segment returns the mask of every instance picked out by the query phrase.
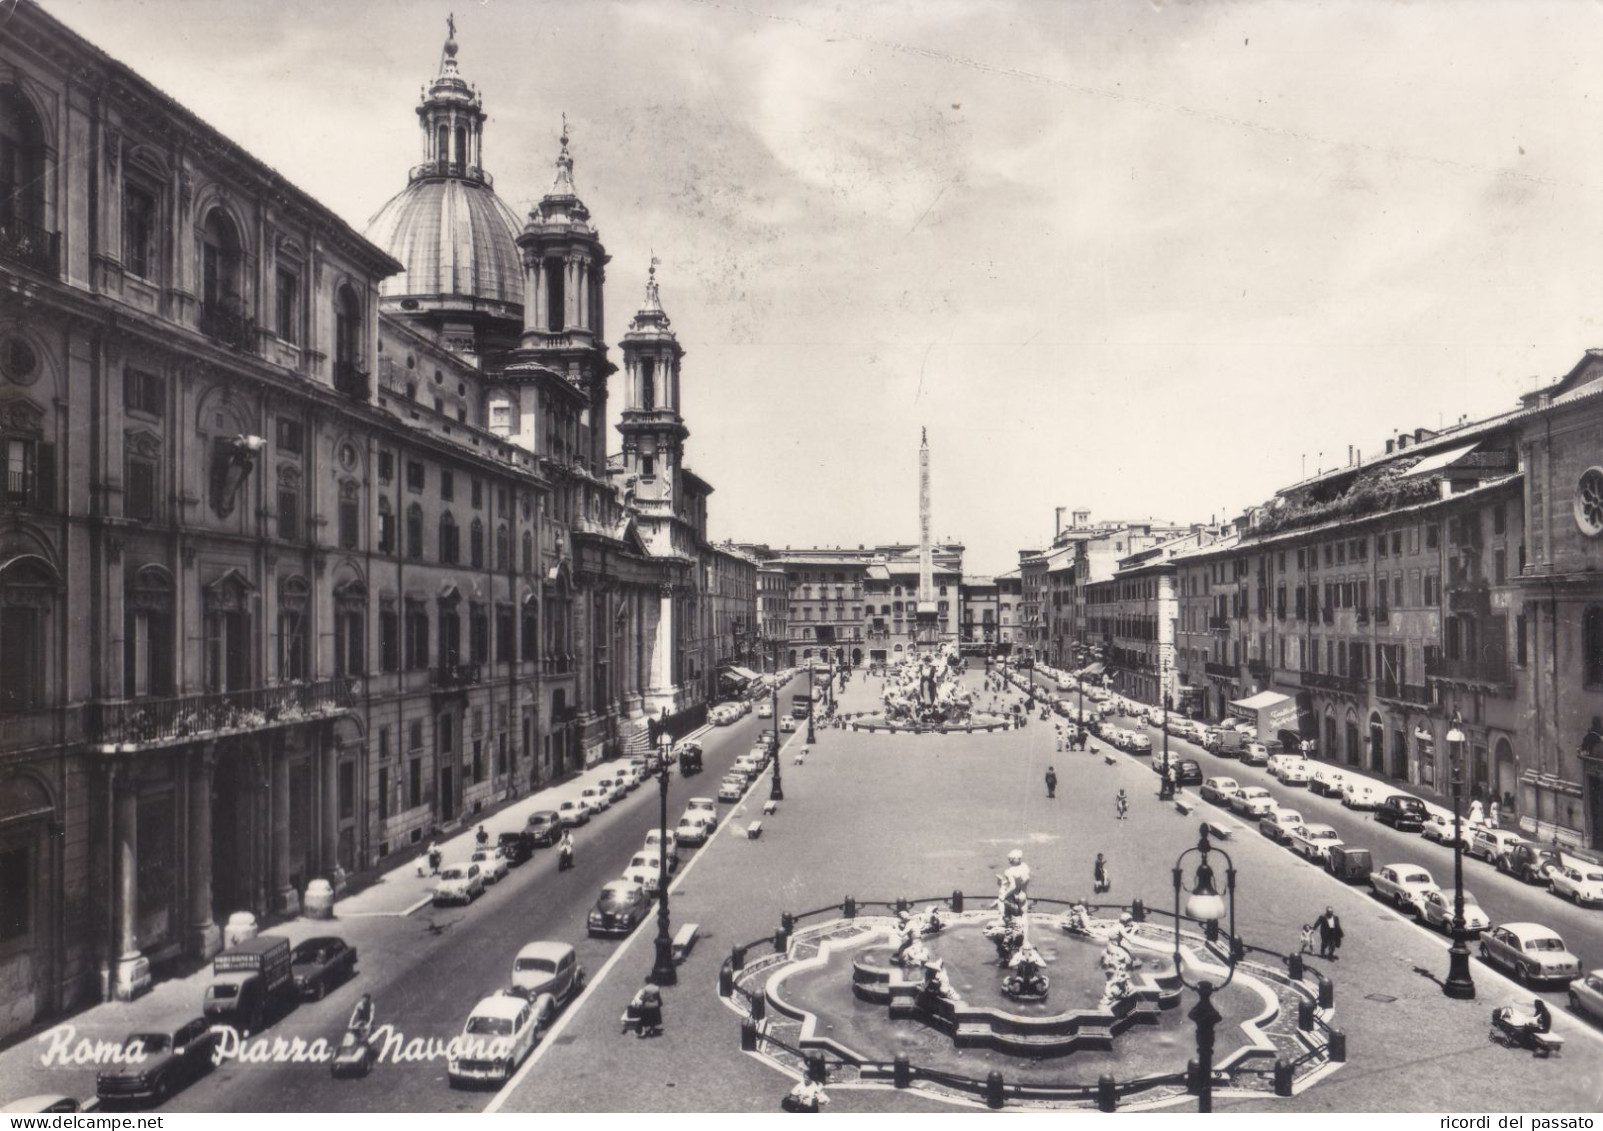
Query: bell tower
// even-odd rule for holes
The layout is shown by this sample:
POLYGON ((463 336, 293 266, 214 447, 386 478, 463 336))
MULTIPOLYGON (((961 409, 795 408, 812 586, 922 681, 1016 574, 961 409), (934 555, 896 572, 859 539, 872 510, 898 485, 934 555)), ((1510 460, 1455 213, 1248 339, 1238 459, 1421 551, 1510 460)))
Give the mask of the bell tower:
POLYGON ((654 257, 649 267, 644 304, 635 315, 626 334, 620 340, 626 384, 625 404, 618 427, 623 439, 623 458, 626 477, 633 479, 633 500, 643 511, 674 511, 683 503, 682 482, 684 443, 689 434, 680 412, 680 364, 684 353, 662 308, 655 273, 658 262, 654 257))

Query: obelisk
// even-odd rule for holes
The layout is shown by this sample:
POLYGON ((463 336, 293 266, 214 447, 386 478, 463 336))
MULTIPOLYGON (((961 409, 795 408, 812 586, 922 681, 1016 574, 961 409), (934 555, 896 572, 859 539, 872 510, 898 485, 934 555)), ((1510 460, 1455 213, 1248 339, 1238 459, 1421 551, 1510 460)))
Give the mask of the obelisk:
POLYGON ((933 581, 933 561, 931 535, 930 456, 926 429, 921 429, 921 445, 919 455, 920 495, 920 536, 919 581, 916 610, 915 643, 921 647, 934 647, 940 641, 940 626, 933 581))

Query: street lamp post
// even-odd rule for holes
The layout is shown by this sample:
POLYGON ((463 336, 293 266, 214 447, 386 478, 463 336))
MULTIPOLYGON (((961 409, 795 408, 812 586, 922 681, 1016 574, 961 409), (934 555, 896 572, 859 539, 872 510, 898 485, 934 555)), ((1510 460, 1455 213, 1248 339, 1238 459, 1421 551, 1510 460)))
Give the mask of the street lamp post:
POLYGON ((810 656, 808 660, 808 701, 807 724, 807 744, 812 745, 815 741, 814 718, 814 658, 810 656))
POLYGON ((1446 738, 1449 748, 1451 792, 1454 822, 1454 914, 1452 924, 1452 945, 1449 950, 1449 970, 1443 985, 1444 995, 1457 999, 1472 999, 1477 996, 1470 968, 1464 917, 1464 893, 1462 871, 1463 849, 1461 807, 1463 776, 1463 748, 1466 738, 1461 728, 1462 720, 1460 713, 1455 709, 1446 738))
POLYGON ((1172 874, 1174 894, 1174 972, 1184 985, 1197 993, 1199 1000, 1187 1016, 1195 1023, 1197 1055, 1195 1084, 1198 1094, 1198 1113, 1212 1113, 1212 1077, 1215 1028, 1223 1018, 1211 1001, 1214 992, 1229 985, 1233 978, 1236 961, 1234 902, 1236 872, 1229 854, 1210 845, 1208 825, 1201 825, 1197 847, 1185 850, 1176 860, 1172 874), (1181 954, 1181 894, 1183 890, 1183 869, 1185 857, 1196 852, 1199 858, 1193 881, 1186 897, 1185 915, 1208 924, 1210 935, 1228 909, 1229 922, 1225 966, 1227 973, 1224 981, 1216 986, 1207 978, 1194 984, 1186 979, 1181 954), (1209 856, 1214 851, 1224 858, 1226 869, 1226 894, 1219 894, 1209 856))
POLYGON ((1163 720, 1162 725, 1162 749, 1160 791, 1160 800, 1171 800, 1173 796, 1173 779, 1169 760, 1168 731, 1168 714, 1171 708, 1172 697, 1166 687, 1162 691, 1163 720))
POLYGON ((778 639, 774 638, 771 642, 774 668, 771 687, 771 708, 772 714, 771 741, 771 751, 774 761, 774 767, 771 785, 770 800, 777 802, 784 799, 781 778, 778 735, 779 731, 779 708, 777 675, 778 669, 778 639))
POLYGON ((677 984, 677 975, 672 953, 672 939, 670 925, 667 854, 668 826, 668 803, 670 772, 669 755, 673 740, 665 724, 657 737, 659 750, 658 771, 660 806, 658 908, 658 933, 655 941, 656 951, 654 964, 648 980, 660 986, 677 984))

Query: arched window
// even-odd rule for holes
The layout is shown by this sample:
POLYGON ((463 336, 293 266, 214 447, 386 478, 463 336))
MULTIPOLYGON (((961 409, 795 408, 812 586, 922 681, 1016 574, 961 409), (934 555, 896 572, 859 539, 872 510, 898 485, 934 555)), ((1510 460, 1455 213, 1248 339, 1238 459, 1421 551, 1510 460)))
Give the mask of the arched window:
POLYGON ((1591 686, 1603 684, 1603 607, 1593 606, 1587 609, 1583 621, 1583 656, 1585 684, 1591 686))
POLYGON ((203 313, 224 311, 238 314, 242 305, 241 269, 242 261, 242 242, 234 223, 222 208, 214 208, 209 213, 202 228, 202 295, 203 313))
POLYGON ((496 569, 504 573, 510 569, 510 548, 508 527, 504 524, 499 524, 496 533, 496 569))
POLYGON ((447 169, 449 158, 449 127, 442 123, 437 127, 436 134, 435 158, 439 166, 439 171, 443 173, 447 169))
POLYGON ((521 538, 521 568, 524 573, 533 573, 533 545, 532 532, 524 531, 521 538))
POLYGON ((46 237, 44 226, 45 143, 43 126, 30 100, 15 85, 0 86, 0 241, 9 254, 37 244, 46 237))
POLYGON ((353 289, 343 284, 334 295, 334 382, 336 390, 355 397, 365 398, 367 394, 365 375, 361 371, 361 356, 362 316, 361 305, 353 289))
POLYGON ((23 557, 0 569, 0 712, 23 711, 45 706, 47 699, 47 673, 52 669, 48 616, 55 608, 57 581, 55 574, 43 560, 35 557, 23 557))
POLYGON ((544 261, 547 304, 546 314, 547 330, 554 333, 562 331, 566 324, 565 279, 565 262, 559 258, 551 258, 544 261))
POLYGON ((125 594, 124 657, 124 693, 127 698, 171 695, 173 691, 174 654, 173 649, 173 584, 171 575, 162 567, 152 564, 135 571, 128 579, 125 594))
POLYGON ((388 498, 381 496, 378 503, 379 527, 379 553, 394 553, 396 549, 396 534, 394 517, 392 507, 388 498))
POLYGON ((447 564, 457 564, 459 560, 459 530, 450 511, 443 513, 439 521, 439 556, 441 561, 447 564))
POLYGON ((408 508, 406 516, 406 557, 419 560, 423 555, 423 518, 421 505, 413 502, 408 508))
POLYGON ((655 406, 655 364, 654 359, 648 357, 641 360, 640 379, 640 408, 645 411, 652 411, 655 406))
POLYGON ((455 144, 452 164, 453 172, 460 174, 464 171, 467 154, 467 133, 464 127, 458 126, 455 131, 455 144))
POLYGON ((470 565, 474 568, 483 568, 485 547, 484 527, 481 519, 475 518, 470 525, 470 565))

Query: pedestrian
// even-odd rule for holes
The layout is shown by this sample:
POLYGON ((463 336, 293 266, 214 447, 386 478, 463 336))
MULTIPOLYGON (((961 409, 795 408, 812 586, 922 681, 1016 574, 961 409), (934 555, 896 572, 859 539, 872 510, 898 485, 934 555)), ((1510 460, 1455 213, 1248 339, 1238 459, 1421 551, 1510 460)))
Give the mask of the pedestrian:
POLYGON ((1095 860, 1093 872, 1094 890, 1095 894, 1102 894, 1111 890, 1111 883, 1108 864, 1103 854, 1098 852, 1095 860))
POLYGON ((488 834, 485 826, 481 823, 477 829, 475 836, 476 843, 479 849, 484 849, 488 842, 488 834))
POLYGON ((1049 765, 1045 775, 1045 781, 1048 798, 1055 798, 1055 792, 1058 780, 1054 767, 1049 765))
POLYGON ((1320 956, 1335 961, 1338 957, 1336 952, 1342 943, 1343 933, 1339 918, 1331 907, 1327 906, 1324 913, 1317 921, 1320 945, 1320 956))
POLYGON ((1490 804, 1488 808, 1488 822, 1492 828, 1500 828, 1500 805, 1498 801, 1494 800, 1490 804))
POLYGON ((431 875, 438 875, 442 860, 442 854, 436 842, 432 840, 427 849, 427 858, 431 875))
POLYGON ((1121 788, 1118 792, 1116 798, 1117 819, 1122 820, 1126 819, 1128 804, 1128 799, 1124 790, 1121 788))
POLYGON ((1301 929, 1300 946, 1299 953, 1305 954, 1313 953, 1314 941, 1314 926, 1311 924, 1304 924, 1301 929))
POLYGON ((570 870, 573 866, 574 843, 570 830, 565 829, 561 839, 558 844, 559 871, 570 870))

